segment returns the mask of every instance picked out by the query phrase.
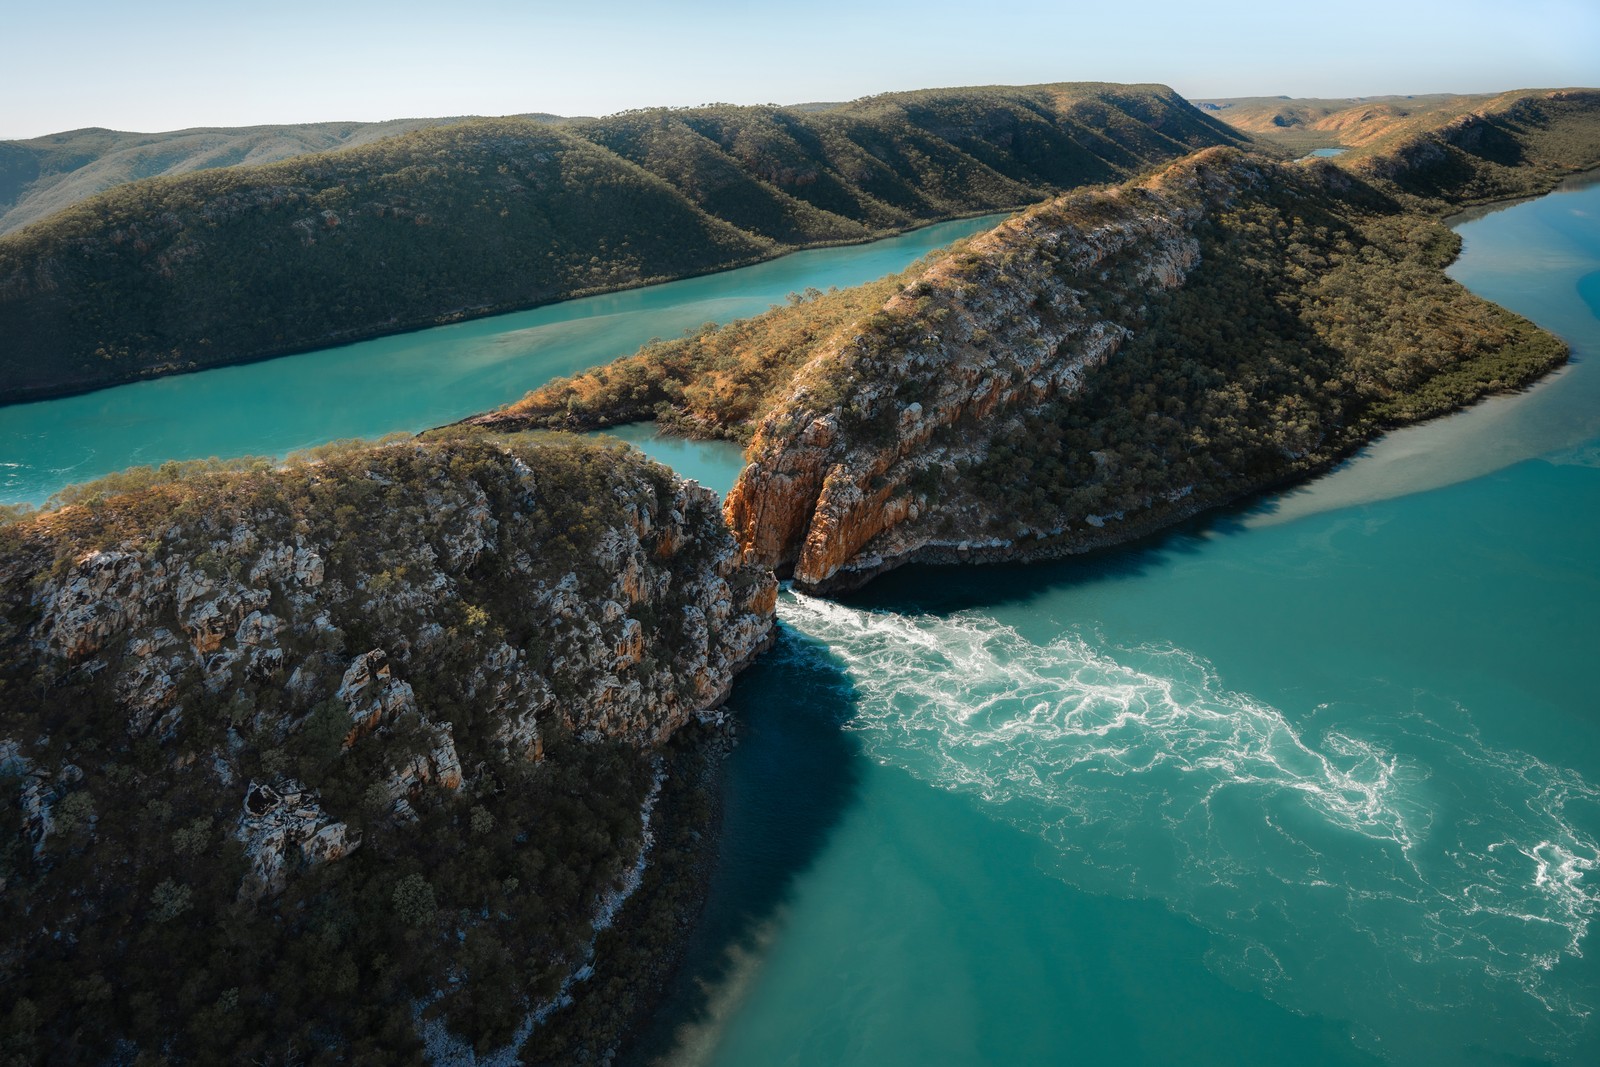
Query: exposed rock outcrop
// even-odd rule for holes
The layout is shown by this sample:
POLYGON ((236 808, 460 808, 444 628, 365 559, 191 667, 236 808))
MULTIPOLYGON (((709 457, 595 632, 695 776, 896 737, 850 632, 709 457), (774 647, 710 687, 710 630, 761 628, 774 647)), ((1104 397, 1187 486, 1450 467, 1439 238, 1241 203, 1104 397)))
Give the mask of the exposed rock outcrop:
POLYGON ((340 860, 360 845, 360 835, 351 833, 345 823, 332 821, 299 782, 285 779, 278 788, 252 782, 247 789, 235 833, 250 858, 250 867, 239 893, 241 901, 255 901, 282 891, 286 883, 291 857, 295 853, 308 866, 340 860))
MULTIPOLYGON (((641 800, 650 792, 659 748, 683 724, 725 700, 737 672, 770 643, 777 587, 769 570, 741 562, 713 494, 620 445, 475 436, 346 450, 279 468, 199 475, 54 511, 0 529, 1 829, 17 831, 27 847, 0 852, 0 905, 23 921, 8 926, 0 956, 29 970, 20 997, 85 969, 148 992, 159 1018, 127 1036, 143 1045, 191 1025, 193 1008, 170 980, 163 945, 182 943, 182 967, 209 966, 243 989, 273 984, 277 959, 330 957, 320 986, 408 1016, 415 987, 447 990, 440 1005, 454 1026, 491 998, 519 1006, 587 964, 593 907, 642 854, 641 800), (404 955, 408 978, 379 992, 355 989, 353 975, 404 955), (515 947, 520 977, 481 970, 483 942, 515 947), (90 939, 87 964, 60 949, 90 939), (267 948, 241 959, 240 940, 267 948)), ((299 1011, 315 1016, 326 997, 282 986, 249 1011, 305 996, 299 1011)), ((335 1011, 313 1025, 340 1028, 356 1016, 335 1011)), ((246 1036, 233 1050, 259 1059, 246 1036)))
MULTIPOLYGON (((460 680, 435 678, 478 706, 498 743, 522 753, 537 752, 539 721, 554 720, 581 736, 625 739, 642 746, 657 744, 691 716, 724 700, 734 675, 768 641, 776 586, 758 567, 743 564, 718 521, 714 494, 639 466, 625 471, 632 478, 609 487, 616 523, 593 528, 592 559, 579 544, 567 568, 552 567, 545 545, 531 535, 529 517, 547 506, 539 478, 513 449, 500 456, 511 497, 496 509, 480 484, 452 485, 442 469, 425 480, 419 508, 430 527, 393 531, 385 557, 395 570, 349 572, 328 583, 326 560, 344 553, 345 530, 307 533, 304 520, 265 501, 230 501, 225 515, 209 514, 197 524, 120 531, 115 544, 78 551, 52 531, 68 517, 45 517, 23 532, 25 550, 0 560, 0 581, 26 592, 38 618, 22 635, 46 664, 95 676, 124 711, 130 736, 146 736, 194 690, 224 695, 248 680, 284 680, 283 731, 330 697, 346 712, 345 748, 389 723, 430 714, 405 676, 450 646, 472 650, 460 680), (494 618, 467 598, 467 587, 489 554, 533 641, 519 646, 500 639, 494 618), (334 653, 353 621, 383 619, 391 642, 341 658, 334 653)), ((406 443, 384 451, 423 464, 449 447, 406 443)))
POLYGON ((811 589, 847 587, 939 538, 941 514, 913 484, 934 479, 950 464, 980 455, 989 435, 982 427, 999 416, 1080 390, 1087 375, 1111 357, 1140 324, 1146 294, 1180 286, 1201 255, 1192 231, 1207 201, 1223 205, 1242 185, 1265 180, 1258 170, 1214 163, 1205 152, 1193 165, 1141 186, 1074 195, 1028 211, 972 241, 962 253, 939 261, 885 307, 880 319, 836 348, 824 349, 802 370, 788 401, 763 419, 750 450, 751 461, 725 504, 727 518, 748 559, 769 563, 811 589))

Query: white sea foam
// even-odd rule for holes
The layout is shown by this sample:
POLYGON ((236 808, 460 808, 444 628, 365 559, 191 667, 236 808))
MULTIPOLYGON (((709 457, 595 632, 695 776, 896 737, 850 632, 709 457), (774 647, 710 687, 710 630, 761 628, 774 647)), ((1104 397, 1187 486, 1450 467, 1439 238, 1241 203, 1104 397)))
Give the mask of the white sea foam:
POLYGON ((856 705, 849 723, 870 756, 940 786, 978 796, 998 817, 1051 843, 1057 875, 1089 891, 1158 898, 1220 935, 1211 966, 1296 1008, 1352 1020, 1374 1043, 1386 1045, 1414 1011, 1456 1011, 1491 1032, 1527 1028, 1493 1018, 1518 989, 1552 1032, 1527 1037, 1540 1051, 1575 1032, 1589 1009, 1581 983, 1563 983, 1560 963, 1578 957, 1600 902, 1600 845, 1566 813, 1575 800, 1595 802, 1600 792, 1572 772, 1483 744, 1462 709, 1422 707, 1414 694, 1380 708, 1311 708, 1296 716, 1224 687, 1204 660, 1176 647, 1108 648, 1095 636, 1071 632, 1040 646, 981 612, 939 617, 867 612, 791 593, 780 602, 783 622, 823 643, 847 667, 856 705))

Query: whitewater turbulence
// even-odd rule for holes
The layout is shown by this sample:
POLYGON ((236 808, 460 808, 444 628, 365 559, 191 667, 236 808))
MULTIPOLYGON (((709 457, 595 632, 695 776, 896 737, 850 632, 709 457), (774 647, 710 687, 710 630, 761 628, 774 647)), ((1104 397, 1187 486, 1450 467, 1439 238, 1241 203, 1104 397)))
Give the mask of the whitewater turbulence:
POLYGON ((1041 646, 979 611, 942 617, 869 612, 791 593, 779 603, 782 621, 817 642, 785 641, 792 654, 836 656, 848 670, 856 707, 849 724, 871 756, 943 788, 970 794, 1001 819, 1046 842, 1053 872, 1088 892, 1157 898, 1218 935, 1209 961, 1216 971, 1296 1010, 1349 1020, 1362 1043, 1395 1055, 1418 1011, 1460 1013, 1462 1025, 1505 1052, 1549 1052, 1565 1044, 1589 1009, 1562 975, 1579 957, 1600 896, 1591 874, 1600 862, 1594 827, 1600 793, 1574 773, 1481 742, 1462 708, 1406 692, 1360 707, 1322 706, 1294 716, 1223 687, 1207 663, 1180 648, 1109 648, 1093 634, 1069 633, 1041 646), (1485 995, 1508 982, 1528 994, 1514 999, 1485 995))

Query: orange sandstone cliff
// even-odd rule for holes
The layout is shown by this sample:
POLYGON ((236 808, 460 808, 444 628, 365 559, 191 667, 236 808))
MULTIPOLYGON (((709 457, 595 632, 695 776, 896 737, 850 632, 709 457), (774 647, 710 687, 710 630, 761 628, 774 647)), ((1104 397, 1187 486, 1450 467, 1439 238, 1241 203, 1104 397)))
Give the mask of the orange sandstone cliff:
POLYGON ((939 548, 961 554, 992 547, 951 531, 950 515, 918 487, 934 484, 953 464, 970 461, 984 452, 994 422, 1018 410, 1081 390, 1086 376, 1116 353, 1138 324, 1145 294, 1180 286, 1201 257, 1193 232, 1202 195, 1224 203, 1242 183, 1263 180, 1259 172, 1237 166, 1238 152, 1208 152, 1142 185, 1077 194, 1031 209, 972 241, 961 254, 941 260, 887 304, 866 329, 815 356, 797 377, 794 392, 761 422, 749 452, 750 462, 726 502, 725 515, 748 558, 767 563, 809 589, 848 588, 895 564, 939 548))
POLYGON ((1565 359, 1565 347, 1527 322, 1474 297, 1442 274, 1457 240, 1433 218, 1405 209, 1381 188, 1329 163, 1287 164, 1227 148, 1201 151, 1138 182, 1064 196, 1029 210, 932 263, 871 316, 814 350, 783 396, 761 418, 724 513, 747 561, 765 563, 811 592, 844 592, 902 563, 1019 560, 1056 557, 1133 538, 1328 463, 1389 425, 1425 418, 1532 379, 1565 359))

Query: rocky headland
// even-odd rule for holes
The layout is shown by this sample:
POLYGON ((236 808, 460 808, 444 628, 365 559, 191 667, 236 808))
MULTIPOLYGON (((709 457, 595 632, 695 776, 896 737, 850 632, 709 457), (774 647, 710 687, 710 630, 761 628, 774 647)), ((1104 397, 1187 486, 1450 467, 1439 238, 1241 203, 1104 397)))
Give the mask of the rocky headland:
POLYGON ((735 674, 770 642, 776 588, 768 569, 741 561, 712 494, 621 446, 476 436, 330 450, 287 464, 193 475, 169 468, 0 529, 0 786, 6 795, 0 967, 11 1000, 7 1051, 93 1061, 142 1049, 193 1062, 243 1062, 338 1042, 363 1055, 402 1063, 429 1043, 498 1048, 540 1030, 541 1057, 594 1038, 562 1031, 562 1009, 582 997, 597 942, 650 864, 651 814, 670 767, 662 745, 726 697, 735 674))
POLYGON ((602 370, 547 386, 507 410, 472 420, 488 427, 601 425, 654 412, 673 426, 746 441, 748 464, 725 505, 728 521, 745 554, 812 591, 846 591, 900 564, 1042 559, 1118 543, 1327 464, 1386 427, 1436 415, 1496 390, 1519 387, 1564 360, 1565 346, 1526 321, 1472 296, 1444 275, 1458 241, 1434 216, 1411 208, 1400 191, 1329 163, 1293 164, 1234 149, 1208 149, 1124 185, 1074 192, 1033 208, 894 279, 845 293, 816 294, 754 320, 656 345, 602 370))

